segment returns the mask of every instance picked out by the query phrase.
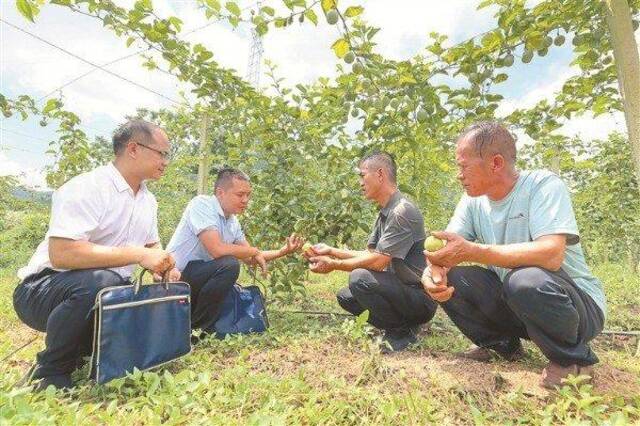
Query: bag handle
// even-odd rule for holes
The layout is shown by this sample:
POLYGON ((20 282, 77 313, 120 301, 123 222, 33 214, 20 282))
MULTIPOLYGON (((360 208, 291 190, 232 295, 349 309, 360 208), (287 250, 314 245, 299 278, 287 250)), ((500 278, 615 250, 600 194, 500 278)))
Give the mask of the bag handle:
MULTIPOLYGON (((134 294, 138 294, 138 293, 143 282, 143 277, 146 272, 150 272, 147 269, 143 268, 138 276, 137 280, 134 280, 133 285, 134 283, 134 294)), ((162 276, 160 283, 163 284, 165 289, 169 291, 168 281, 168 279, 167 281, 169 271, 165 271, 162 276)))

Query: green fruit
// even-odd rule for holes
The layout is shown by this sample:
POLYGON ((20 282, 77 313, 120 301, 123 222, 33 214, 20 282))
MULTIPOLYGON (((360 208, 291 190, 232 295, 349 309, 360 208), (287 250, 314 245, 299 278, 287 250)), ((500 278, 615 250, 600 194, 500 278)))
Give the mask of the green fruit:
POLYGON ((352 68, 353 72, 359 74, 363 72, 364 71, 364 67, 360 62, 356 62, 353 66, 352 68))
POLYGON ((604 58, 602 62, 603 62, 603 64, 607 65, 611 63, 612 61, 612 57, 610 56, 608 56, 604 58))
POLYGON ((338 21, 339 17, 338 12, 334 9, 332 9, 328 11, 326 15, 327 22, 331 25, 335 25, 338 21))
POLYGON ((355 54, 351 51, 350 51, 345 54, 344 58, 343 58, 346 63, 349 64, 353 63, 355 59, 355 54))
POLYGON ((552 37, 548 36, 546 36, 544 40, 544 44, 543 44, 545 48, 546 48, 550 47, 553 43, 553 41, 552 37))
POLYGON ((537 52, 538 55, 542 57, 546 56, 547 52, 548 54, 548 49, 546 48, 542 48, 544 49, 539 49, 537 52))
POLYGON ((522 62, 524 63, 530 63, 533 57, 533 51, 529 50, 525 50, 522 56, 522 62))
POLYGON ((558 35, 554 40, 554 44, 557 46, 559 46, 563 45, 565 41, 565 37, 562 35, 558 35))
POLYGON ((580 36, 581 35, 577 35, 573 38, 572 43, 574 46, 578 46, 582 41, 582 40, 580 36))
POLYGON ((389 104, 390 107, 395 110, 396 109, 398 108, 399 104, 399 103, 397 99, 392 99, 389 104))
POLYGON ((428 112, 421 108, 417 111, 416 117, 419 122, 423 122, 427 120, 428 118, 428 112))
POLYGON ((353 108, 351 112, 351 116, 354 118, 358 117, 358 110, 355 108, 353 108))
POLYGON ((43 120, 40 120, 39 125, 43 127, 47 126, 47 121, 45 119, 41 119, 43 120))
POLYGON ((430 234, 425 241, 425 249, 429 252, 433 252, 437 251, 441 249, 445 246, 445 242, 442 240, 431 235, 430 234))
POLYGON ((514 59, 513 55, 509 54, 503 59, 503 65, 508 67, 513 65, 514 61, 514 59))

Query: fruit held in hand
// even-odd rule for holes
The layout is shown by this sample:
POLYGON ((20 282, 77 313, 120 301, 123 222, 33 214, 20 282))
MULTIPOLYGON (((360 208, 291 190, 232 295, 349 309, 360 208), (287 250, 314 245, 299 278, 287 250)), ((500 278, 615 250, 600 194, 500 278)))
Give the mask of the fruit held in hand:
POLYGON ((308 242, 307 242, 302 246, 304 247, 302 247, 305 252, 311 249, 312 248, 312 244, 308 242))
POLYGON ((425 249, 430 252, 432 252, 437 251, 441 249, 445 246, 445 242, 442 240, 436 237, 429 235, 431 236, 428 236, 425 242, 425 249))

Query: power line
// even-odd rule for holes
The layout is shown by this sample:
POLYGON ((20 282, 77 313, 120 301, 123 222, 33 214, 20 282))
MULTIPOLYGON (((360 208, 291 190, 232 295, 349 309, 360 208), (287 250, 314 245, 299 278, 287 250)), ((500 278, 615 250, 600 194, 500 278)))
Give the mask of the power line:
POLYGON ((0 127, 0 131, 2 131, 14 134, 20 136, 27 137, 32 139, 39 140, 47 142, 51 142, 50 141, 43 138, 37 137, 30 135, 18 132, 13 130, 0 127))
MULTIPOLYGON (((141 54, 152 49, 150 46, 148 48, 117 58, 109 62, 102 64, 99 68, 95 68, 74 78, 73 79, 54 89, 46 95, 42 96, 37 102, 40 102, 58 91, 72 84, 99 69, 104 69, 102 68, 118 62, 141 54)), ((204 25, 185 32, 182 36, 187 36, 204 29, 221 21, 222 17, 215 20, 204 25)), ((256 7, 258 3, 242 8, 241 11, 256 7)), ((175 77, 175 75, 162 69, 158 68, 158 70, 168 75, 175 77)))
POLYGON ((127 78, 119 75, 101 66, 83 58, 41 37, 11 23, 0 17, 0 21, 11 27, 32 37, 46 44, 71 56, 94 67, 102 70, 108 74, 127 82, 139 88, 154 94, 169 101, 178 105, 183 105, 183 103, 175 100, 156 91, 127 78))
MULTIPOLYGON (((94 68, 80 75, 54 89, 50 92, 43 96, 38 99, 37 102, 40 102, 45 99, 52 95, 58 91, 72 84, 97 70, 97 68, 94 68)), ((100 69, 113 64, 140 54, 150 49, 143 49, 143 50, 126 55, 122 57, 117 58, 109 62, 105 63, 101 65, 100 69)))

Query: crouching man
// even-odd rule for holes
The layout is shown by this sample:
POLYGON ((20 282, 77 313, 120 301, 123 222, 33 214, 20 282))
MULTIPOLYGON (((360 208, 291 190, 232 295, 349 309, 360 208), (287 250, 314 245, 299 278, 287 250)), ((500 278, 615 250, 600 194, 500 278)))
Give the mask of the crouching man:
POLYGON ((317 243, 304 254, 310 261, 310 270, 317 273, 326 273, 336 270, 349 271, 349 286, 337 292, 337 300, 341 307, 354 315, 369 311, 369 323, 384 331, 382 352, 402 351, 417 340, 419 326, 431 320, 438 305, 423 293, 420 277, 426 265, 422 252, 426 238, 423 217, 417 207, 398 190, 396 180, 396 164, 389 153, 377 152, 363 158, 359 164, 360 184, 365 197, 378 205, 380 210, 367 244, 368 250, 364 251, 343 250, 317 243))
POLYGON ((247 175, 237 169, 225 168, 218 173, 214 186, 214 196, 200 195, 191 200, 187 206, 167 248, 175 257, 177 268, 182 272, 182 280, 190 284, 192 300, 192 327, 209 331, 220 315, 220 307, 225 297, 236 282, 240 271, 240 260, 252 266, 256 264, 266 273, 268 261, 288 255, 300 249, 304 242, 299 236, 291 235, 280 249, 263 251, 247 242, 236 215, 243 213, 248 205, 252 189, 247 175))
POLYGON ((465 191, 445 232, 434 234, 448 241, 445 247, 427 255, 433 282, 425 279, 425 290, 434 300, 438 301, 455 324, 476 345, 463 355, 476 360, 487 362, 494 354, 511 361, 522 356, 520 338, 531 339, 548 359, 549 363, 543 371, 541 384, 546 387, 556 386, 570 374, 592 374, 591 366, 599 361, 588 343, 602 330, 606 311, 605 298, 601 284, 590 272, 586 264, 568 190, 559 177, 549 171, 518 171, 515 166, 516 148, 514 139, 505 127, 493 122, 482 122, 467 129, 457 141, 456 160, 460 170, 458 176, 465 191), (489 266, 456 266, 462 262, 474 262, 489 266))
POLYGON ((46 333, 44 350, 39 353, 31 375, 31 380, 40 380, 37 389, 45 389, 49 384, 59 389, 72 387, 71 373, 90 350, 93 330, 92 309, 97 293, 105 287, 129 284, 129 279, 137 264, 159 275, 169 272, 169 279, 176 280, 180 278, 169 253, 160 248, 157 224, 157 202, 143 181, 149 179, 155 180, 161 177, 169 161, 169 142, 164 131, 150 123, 137 120, 122 125, 113 135, 114 162, 70 179, 55 192, 52 199, 50 224, 44 239, 27 265, 17 273, 22 282, 15 289, 13 298, 15 310, 20 320, 32 328, 46 333))

